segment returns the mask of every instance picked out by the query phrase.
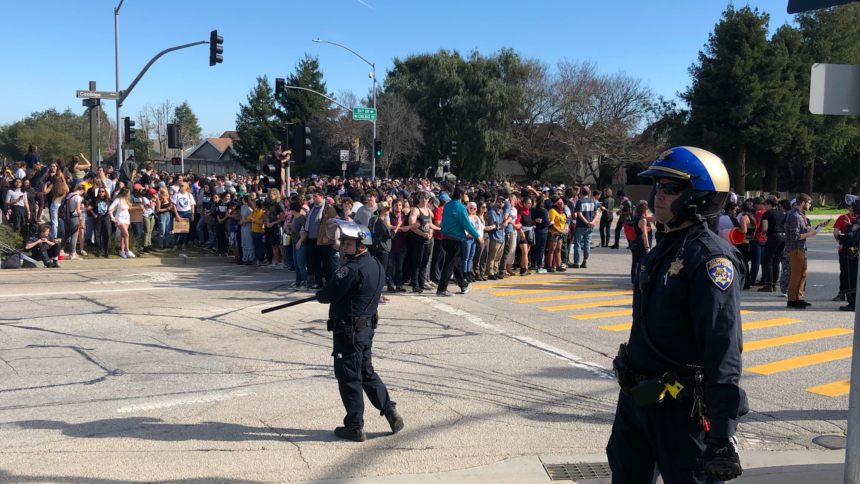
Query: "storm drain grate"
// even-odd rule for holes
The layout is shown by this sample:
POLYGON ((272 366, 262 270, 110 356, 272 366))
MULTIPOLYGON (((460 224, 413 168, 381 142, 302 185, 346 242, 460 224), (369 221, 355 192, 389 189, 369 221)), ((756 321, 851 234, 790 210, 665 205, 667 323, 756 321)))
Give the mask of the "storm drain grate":
POLYGON ((562 480, 571 480, 595 478, 605 478, 613 476, 607 463, 576 463, 574 464, 548 464, 544 466, 551 480, 555 481, 562 480))

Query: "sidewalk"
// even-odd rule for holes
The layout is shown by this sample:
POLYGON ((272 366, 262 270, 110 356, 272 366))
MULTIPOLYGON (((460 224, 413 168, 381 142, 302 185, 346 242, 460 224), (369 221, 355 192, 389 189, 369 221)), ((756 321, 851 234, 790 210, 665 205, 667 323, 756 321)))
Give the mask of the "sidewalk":
MULTIPOLYGON (((579 484, 610 484, 611 478, 590 478, 575 480, 550 480, 544 465, 582 463, 606 463, 606 456, 602 454, 590 455, 558 456, 537 456, 514 458, 487 466, 455 471, 432 474, 402 475, 317 481, 307 481, 298 484, 477 484, 485 483, 502 484, 533 484, 555 482, 575 482, 579 484)), ((785 452, 749 451, 741 453, 744 475, 731 483, 744 484, 842 484, 843 480, 844 451, 823 451, 791 451, 785 452)))

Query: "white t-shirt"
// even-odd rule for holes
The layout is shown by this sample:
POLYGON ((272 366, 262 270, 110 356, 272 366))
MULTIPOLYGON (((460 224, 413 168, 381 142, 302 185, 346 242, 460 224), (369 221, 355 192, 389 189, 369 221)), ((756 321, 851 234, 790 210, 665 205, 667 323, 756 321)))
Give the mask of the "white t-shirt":
POLYGON ((23 192, 24 191, 10 189, 7 193, 5 202, 7 206, 13 202, 15 203, 12 205, 23 207, 25 206, 26 197, 23 192), (16 201, 19 197, 23 197, 20 201, 16 201))
POLYGON ((184 193, 178 192, 173 195, 172 200, 176 207, 177 212, 185 212, 190 211, 195 203, 194 197, 189 193, 184 193))
POLYGON ((26 172, 23 168, 18 168, 18 169, 15 174, 15 178, 18 179, 23 179, 27 177, 26 172))
POLYGON ((144 205, 144 209, 143 216, 148 218, 148 217, 153 217, 155 209, 153 205, 153 207, 148 207, 148 205, 153 201, 146 197, 142 197, 142 201, 144 205))
MULTIPOLYGON (((66 196, 68 201, 69 211, 72 217, 78 217, 79 215, 78 210, 77 210, 82 200, 81 196, 75 193, 73 193, 66 196)), ((81 213, 83 210, 81 206, 81 213)))

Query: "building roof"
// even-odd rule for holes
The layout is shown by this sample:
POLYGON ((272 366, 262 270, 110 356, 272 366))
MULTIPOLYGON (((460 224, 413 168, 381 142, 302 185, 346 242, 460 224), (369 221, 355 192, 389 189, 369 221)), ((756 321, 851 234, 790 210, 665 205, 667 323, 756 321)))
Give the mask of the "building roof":
POLYGON ((235 141, 239 140, 238 134, 237 131, 226 131, 219 137, 222 138, 229 138, 235 141))
POLYGON ((223 153, 228 147, 232 145, 233 139, 225 137, 219 138, 207 138, 208 141, 216 147, 219 151, 223 153))

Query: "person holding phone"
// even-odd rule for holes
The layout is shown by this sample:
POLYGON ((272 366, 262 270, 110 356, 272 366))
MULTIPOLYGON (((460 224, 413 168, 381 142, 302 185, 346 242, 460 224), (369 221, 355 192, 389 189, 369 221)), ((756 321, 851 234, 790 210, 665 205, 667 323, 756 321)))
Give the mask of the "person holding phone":
POLYGON ((787 307, 795 309, 805 309, 812 305, 803 299, 803 292, 807 276, 806 239, 819 233, 821 224, 814 228, 807 226, 805 213, 813 204, 810 196, 806 194, 799 194, 792 209, 786 216, 785 226, 786 232, 786 251, 789 256, 791 272, 787 294, 788 300, 787 307))

